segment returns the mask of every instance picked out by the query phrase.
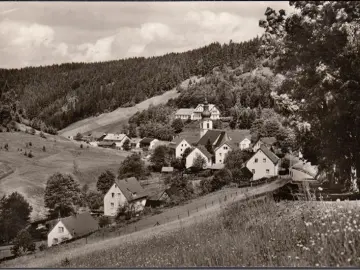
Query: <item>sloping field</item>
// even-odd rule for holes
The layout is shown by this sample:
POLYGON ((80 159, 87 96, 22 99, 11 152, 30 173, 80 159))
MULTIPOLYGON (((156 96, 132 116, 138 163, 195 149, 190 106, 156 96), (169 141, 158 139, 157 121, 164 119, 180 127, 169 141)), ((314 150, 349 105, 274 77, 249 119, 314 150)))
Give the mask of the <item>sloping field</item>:
MULTIPOLYGON (((57 136, 49 136, 45 139, 37 135, 33 135, 22 133, 0 133, 0 145, 8 143, 10 151, 0 150, 0 164, 5 164, 6 168, 10 167, 14 172, 0 179, 0 196, 15 191, 22 193, 29 201, 33 207, 32 218, 36 218, 44 214, 43 199, 43 194, 48 177, 57 172, 66 173, 73 173, 81 185, 87 183, 92 187, 96 182, 98 175, 106 169, 112 169, 115 173, 122 161, 129 153, 110 149, 105 149, 85 146, 81 149, 79 143, 73 142, 57 136), (34 157, 30 158, 24 155, 25 151, 27 152, 31 151, 34 157), (25 147, 28 142, 32 142, 32 146, 25 147), (76 166, 78 172, 75 173, 76 166), (45 146, 45 151, 42 150, 45 146)), ((0 166, 1 173, 3 168, 0 166)))
MULTIPOLYGON (((267 192, 275 190, 286 183, 286 179, 281 179, 266 185, 245 189, 232 189, 220 191, 201 198, 196 199, 187 204, 166 210, 166 212, 140 220, 137 224, 140 229, 144 223, 149 223, 150 226, 143 227, 144 229, 130 234, 105 240, 98 239, 98 241, 84 245, 84 242, 80 240, 66 245, 61 245, 33 255, 26 256, 4 263, 2 267, 50 267, 59 266, 66 257, 72 262, 76 260, 82 261, 87 260, 88 262, 87 267, 123 266, 123 267, 136 266, 131 260, 119 265, 113 261, 106 263, 97 255, 103 252, 108 252, 112 253, 116 250, 120 252, 117 256, 121 256, 122 251, 119 251, 129 246, 136 246, 152 238, 160 239, 176 232, 181 228, 185 228, 191 230, 196 223, 201 222, 220 213, 224 207, 233 203, 233 202, 246 200, 249 196, 263 194, 267 192), (210 202, 226 195, 232 194, 237 190, 237 195, 230 198, 225 202, 211 204, 210 202), (202 206, 206 202, 208 202, 208 206, 197 211, 198 207, 202 206), (160 219, 161 225, 154 227, 153 224, 160 219), (90 256, 96 257, 98 261, 95 263, 90 256), (190 216, 187 216, 187 209, 191 211, 190 216), (177 215, 183 215, 179 221, 177 215), (170 222, 165 222, 169 216, 170 222)), ((133 249, 130 257, 137 256, 137 252, 133 249)), ((80 264, 75 265, 80 267, 80 264)))

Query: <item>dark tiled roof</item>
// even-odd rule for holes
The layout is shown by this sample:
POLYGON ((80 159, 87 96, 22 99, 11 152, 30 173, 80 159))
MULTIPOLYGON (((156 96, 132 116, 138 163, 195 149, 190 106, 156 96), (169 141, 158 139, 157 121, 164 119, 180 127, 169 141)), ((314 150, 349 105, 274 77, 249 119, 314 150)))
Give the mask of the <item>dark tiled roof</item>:
POLYGON ((97 138, 102 138, 100 137, 105 136, 107 135, 103 132, 92 132, 90 136, 90 137, 97 138))
POLYGON ((172 148, 176 148, 184 139, 181 137, 177 137, 175 138, 170 142, 169 147, 172 148))
POLYGON ((141 198, 148 196, 148 194, 146 191, 140 184, 135 177, 131 177, 126 179, 117 180, 116 183, 128 201, 128 202, 141 198))
POLYGON ((226 132, 225 131, 217 130, 208 130, 205 134, 205 135, 201 137, 199 141, 196 143, 199 145, 204 145, 204 147, 207 143, 209 139, 212 145, 214 145, 216 141, 216 143, 217 145, 221 143, 224 138, 226 134, 226 132))
POLYGON ((275 164, 277 164, 280 159, 278 156, 277 156, 264 145, 261 145, 259 150, 260 150, 275 164))
POLYGON ((149 144, 155 139, 153 138, 144 138, 139 142, 142 144, 149 144))
POLYGON ((246 138, 251 139, 250 131, 248 130, 229 130, 227 131, 226 131, 231 141, 237 144, 238 144, 246 138))
POLYGON ((253 173, 245 166, 244 165, 241 169, 241 171, 243 174, 245 178, 251 178, 253 177, 253 173))
POLYGON ((86 212, 79 214, 60 219, 60 220, 64 225, 71 235, 78 237, 84 235, 85 235, 97 230, 99 227, 98 222, 93 218, 89 212, 86 212))
POLYGON ((212 158, 212 154, 208 152, 208 151, 203 145, 199 145, 195 148, 198 148, 206 157, 210 159, 212 158))
POLYGON ((170 197, 176 196, 180 196, 181 195, 179 191, 176 186, 171 186, 171 187, 165 190, 165 191, 168 195, 170 197))

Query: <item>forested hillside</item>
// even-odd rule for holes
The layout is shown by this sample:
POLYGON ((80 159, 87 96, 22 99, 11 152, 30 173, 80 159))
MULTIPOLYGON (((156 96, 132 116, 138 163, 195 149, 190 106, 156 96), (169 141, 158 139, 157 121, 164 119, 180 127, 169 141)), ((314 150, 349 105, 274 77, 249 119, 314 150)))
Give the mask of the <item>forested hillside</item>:
POLYGON ((0 70, 1 83, 6 84, 17 95, 22 117, 31 120, 31 125, 36 128, 54 127, 56 129, 61 129, 76 121, 121 107, 131 106, 150 97, 160 94, 174 87, 184 80, 193 75, 205 75, 215 67, 226 65, 234 68, 248 59, 255 59, 260 44, 259 39, 255 39, 238 44, 232 42, 222 45, 218 43, 213 43, 205 47, 182 53, 173 53, 158 57, 144 58, 135 58, 97 63, 72 63, 42 67, 31 67, 20 69, 0 70))

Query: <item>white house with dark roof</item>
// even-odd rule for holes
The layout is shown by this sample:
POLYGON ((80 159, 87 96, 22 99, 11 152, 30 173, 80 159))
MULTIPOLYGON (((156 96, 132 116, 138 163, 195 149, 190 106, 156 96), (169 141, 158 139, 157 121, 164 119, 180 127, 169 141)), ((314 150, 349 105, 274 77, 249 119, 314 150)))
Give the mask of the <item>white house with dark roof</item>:
POLYGON ((54 225, 49 232, 47 237, 48 247, 59 244, 67 240, 84 236, 89 234, 99 229, 98 222, 91 216, 89 212, 82 213, 52 221, 50 223, 54 225))
POLYGON ((186 148, 191 148, 191 144, 184 139, 179 137, 177 138, 175 138, 171 143, 170 141, 169 147, 173 153, 173 154, 175 157, 176 158, 181 158, 186 148))
POLYGON ((211 153, 208 152, 204 146, 200 145, 196 147, 192 150, 192 151, 186 158, 186 160, 185 167, 188 168, 192 167, 196 158, 199 156, 201 156, 205 159, 206 163, 204 167, 204 169, 212 166, 212 157, 211 153))
POLYGON ((238 143, 239 147, 239 149, 243 150, 248 149, 250 148, 251 142, 250 138, 246 137, 243 140, 238 143))
MULTIPOLYGON (((192 121, 193 120, 201 120, 202 118, 202 114, 205 109, 206 104, 198 104, 196 108, 193 111, 192 121)), ((208 110, 209 110, 211 114, 210 119, 215 120, 221 119, 220 118, 220 112, 218 108, 213 104, 208 104, 208 110)))
POLYGON ((278 175, 279 169, 280 158, 270 151, 266 146, 262 145, 260 147, 252 157, 246 162, 246 166, 253 175, 253 179, 251 180, 256 180, 260 179, 264 177, 270 177, 278 175))
POLYGON ((134 176, 130 178, 124 179, 115 181, 115 182, 104 196, 104 216, 116 216, 119 208, 127 204, 131 206, 137 212, 141 211, 145 208, 146 200, 148 195, 146 191, 140 184, 134 176))
POLYGON ((226 141, 224 142, 214 149, 215 157, 215 164, 224 164, 224 161, 228 152, 232 151, 232 148, 230 143, 226 141))
POLYGON ((108 133, 103 139, 104 142, 108 142, 115 143, 116 148, 121 149, 122 149, 123 145, 126 140, 129 140, 130 142, 130 138, 125 134, 114 134, 108 133))
POLYGON ((154 149, 156 144, 158 141, 157 139, 151 138, 145 137, 147 138, 144 138, 139 142, 140 148, 145 148, 149 150, 150 150, 154 149))

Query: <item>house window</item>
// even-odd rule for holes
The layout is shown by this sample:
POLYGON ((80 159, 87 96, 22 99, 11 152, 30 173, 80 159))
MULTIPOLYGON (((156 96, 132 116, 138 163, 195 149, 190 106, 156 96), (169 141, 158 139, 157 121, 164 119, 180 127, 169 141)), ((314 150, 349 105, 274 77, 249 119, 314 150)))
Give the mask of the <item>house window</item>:
POLYGON ((223 160, 219 160, 220 164, 222 161, 223 160))
POLYGON ((54 238, 53 241, 54 244, 57 244, 58 242, 58 238, 54 238))
POLYGON ((254 162, 257 163, 258 161, 258 159, 256 157, 254 162))
POLYGON ((122 193, 118 193, 118 196, 122 195, 120 194, 122 193))
POLYGON ((114 208, 114 203, 111 203, 111 208, 114 208))
POLYGON ((222 156, 222 153, 219 153, 219 156, 222 156))
POLYGON ((266 169, 266 173, 269 174, 269 169, 266 169))
POLYGON ((264 157, 263 162, 266 163, 266 158, 265 159, 264 157))
POLYGON ((227 150, 229 148, 226 146, 224 146, 224 149, 227 150))
POLYGON ((58 231, 59 233, 63 233, 64 231, 64 227, 58 227, 58 231))
POLYGON ((112 198, 114 198, 115 193, 112 193, 112 198))
POLYGON ((252 169, 252 173, 255 174, 255 169, 252 169))
POLYGON ((207 125, 207 129, 211 128, 210 127, 208 122, 207 125))

